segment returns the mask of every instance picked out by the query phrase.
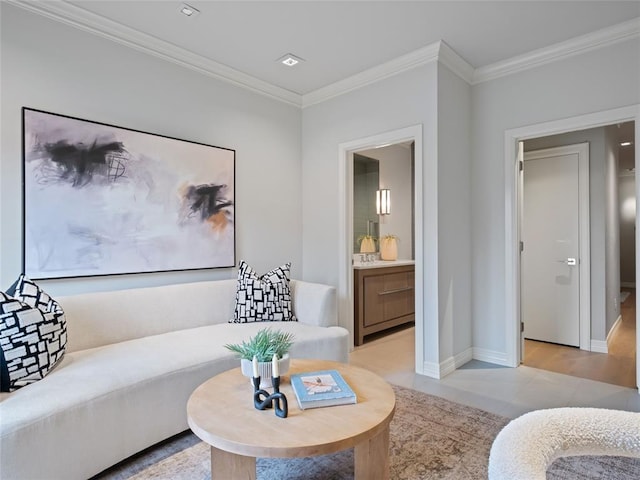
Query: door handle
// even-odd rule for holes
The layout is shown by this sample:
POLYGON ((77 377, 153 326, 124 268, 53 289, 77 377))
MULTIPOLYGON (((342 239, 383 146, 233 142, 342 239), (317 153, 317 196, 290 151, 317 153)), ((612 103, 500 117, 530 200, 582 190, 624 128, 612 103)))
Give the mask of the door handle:
POLYGON ((388 295, 402 292, 407 291, 413 290, 414 287, 405 287, 401 288, 379 292, 378 293, 379 296, 388 295))
POLYGON ((575 258, 571 258, 571 257, 564 260, 558 260, 559 263, 563 263, 569 266, 576 266, 577 264, 577 259, 575 258))

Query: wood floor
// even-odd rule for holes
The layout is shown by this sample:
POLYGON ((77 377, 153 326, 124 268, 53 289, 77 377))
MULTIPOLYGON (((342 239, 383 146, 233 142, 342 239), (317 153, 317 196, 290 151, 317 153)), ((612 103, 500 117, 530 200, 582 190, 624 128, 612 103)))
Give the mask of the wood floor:
POLYGON ((589 352, 575 348, 535 341, 526 340, 523 364, 527 366, 608 383, 621 386, 636 388, 636 296, 635 289, 623 289, 631 293, 621 305, 621 312, 622 320, 611 333, 608 342, 608 354, 589 352))

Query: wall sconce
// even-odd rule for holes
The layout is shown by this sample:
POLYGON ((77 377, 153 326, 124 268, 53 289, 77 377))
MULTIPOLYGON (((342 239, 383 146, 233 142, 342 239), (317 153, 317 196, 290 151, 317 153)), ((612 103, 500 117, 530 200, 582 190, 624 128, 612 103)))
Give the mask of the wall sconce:
POLYGON ((376 211, 378 215, 386 215, 390 214, 390 189, 382 189, 376 191, 376 211))

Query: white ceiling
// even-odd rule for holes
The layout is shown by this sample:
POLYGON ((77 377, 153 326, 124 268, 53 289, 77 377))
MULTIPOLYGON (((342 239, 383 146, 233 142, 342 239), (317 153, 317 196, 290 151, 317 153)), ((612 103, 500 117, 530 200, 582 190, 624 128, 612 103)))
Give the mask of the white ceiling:
POLYGON ((126 1, 74 0, 67 7, 76 7, 126 26, 291 92, 303 95, 442 40, 476 69, 624 22, 640 16, 640 1, 328 1, 219 1, 185 0, 201 12, 197 17, 186 17, 179 12, 181 1, 131 0, 126 1), (292 69, 274 61, 286 53, 292 53, 307 60, 292 69))

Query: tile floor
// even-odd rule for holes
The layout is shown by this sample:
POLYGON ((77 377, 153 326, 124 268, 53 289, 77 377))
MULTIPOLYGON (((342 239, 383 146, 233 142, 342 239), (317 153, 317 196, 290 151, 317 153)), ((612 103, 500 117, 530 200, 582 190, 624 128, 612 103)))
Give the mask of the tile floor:
POLYGON ((628 388, 524 366, 510 368, 473 360, 441 380, 414 374, 414 328, 411 327, 368 342, 354 349, 350 356, 351 363, 374 371, 391 383, 418 390, 510 418, 514 418, 534 409, 570 406, 583 406, 620 409, 640 412, 640 395, 637 389, 628 388))

